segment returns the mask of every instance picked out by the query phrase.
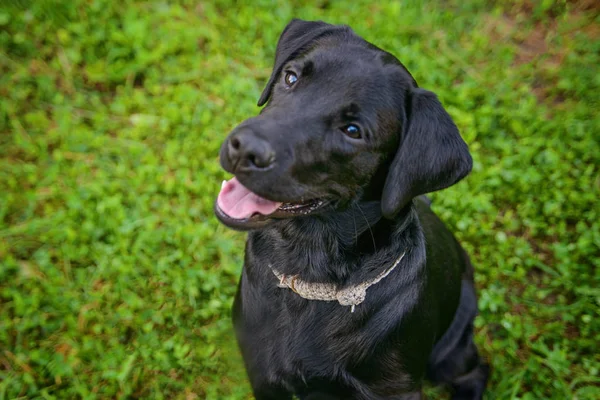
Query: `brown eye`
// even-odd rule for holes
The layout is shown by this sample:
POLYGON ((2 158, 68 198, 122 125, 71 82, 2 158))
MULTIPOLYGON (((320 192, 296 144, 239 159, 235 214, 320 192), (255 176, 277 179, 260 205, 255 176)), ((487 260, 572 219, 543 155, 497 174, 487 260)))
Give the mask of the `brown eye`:
POLYGON ((362 137, 360 129, 357 125, 353 124, 348 125, 341 128, 342 132, 348 136, 349 137, 355 139, 359 139, 362 137))
POLYGON ((296 74, 292 72, 286 72, 284 79, 285 82, 288 87, 290 87, 294 85, 297 82, 298 78, 296 74))

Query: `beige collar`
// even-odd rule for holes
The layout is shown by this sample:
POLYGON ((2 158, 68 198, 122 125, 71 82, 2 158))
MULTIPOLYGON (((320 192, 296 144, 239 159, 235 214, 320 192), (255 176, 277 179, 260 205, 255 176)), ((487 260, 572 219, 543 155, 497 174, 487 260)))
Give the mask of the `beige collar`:
POLYGON ((290 289, 303 298, 310 300, 331 301, 337 300, 342 306, 351 306, 351 312, 354 312, 355 306, 360 304, 365 300, 366 294, 366 290, 371 286, 377 283, 391 273, 398 265, 405 255, 404 251, 395 262, 387 269, 374 278, 357 285, 338 290, 337 286, 331 283, 312 283, 303 281, 296 275, 287 276, 279 272, 271 266, 269 266, 279 281, 278 287, 290 289))

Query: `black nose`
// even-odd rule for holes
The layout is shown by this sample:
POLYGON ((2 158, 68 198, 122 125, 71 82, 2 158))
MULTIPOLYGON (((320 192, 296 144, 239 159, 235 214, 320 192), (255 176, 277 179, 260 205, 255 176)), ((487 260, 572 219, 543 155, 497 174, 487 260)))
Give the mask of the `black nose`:
POLYGON ((233 166, 235 172, 239 172, 247 170, 265 169, 272 165, 275 159, 275 153, 270 144, 265 140, 260 138, 252 131, 248 129, 243 129, 231 135, 228 142, 228 156, 229 160, 233 166))

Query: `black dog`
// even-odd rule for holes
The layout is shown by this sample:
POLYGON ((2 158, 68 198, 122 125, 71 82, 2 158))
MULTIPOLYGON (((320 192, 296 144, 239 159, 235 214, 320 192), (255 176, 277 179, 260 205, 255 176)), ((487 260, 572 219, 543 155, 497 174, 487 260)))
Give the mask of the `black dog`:
POLYGON ((233 309, 234 325, 256 399, 291 399, 293 394, 302 399, 419 399, 424 379, 450 385, 455 399, 481 399, 489 369, 480 359, 473 341, 473 320, 477 312, 472 269, 467 255, 441 221, 432 212, 421 194, 451 186, 469 173, 473 162, 456 126, 433 93, 419 88, 410 74, 395 57, 360 38, 349 27, 294 20, 285 29, 278 43, 274 70, 257 105, 267 105, 258 116, 246 120, 231 133, 221 148, 220 158, 223 168, 236 176, 223 184, 214 209, 220 221, 233 228, 249 230, 244 268, 233 309))

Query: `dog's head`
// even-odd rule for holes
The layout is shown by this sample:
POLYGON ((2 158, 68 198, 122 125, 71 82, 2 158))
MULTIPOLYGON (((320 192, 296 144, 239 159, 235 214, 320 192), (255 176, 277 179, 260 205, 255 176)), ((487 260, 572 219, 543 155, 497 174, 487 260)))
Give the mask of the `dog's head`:
POLYGON ((395 57, 360 38, 348 27, 293 19, 283 31, 278 44, 273 72, 258 102, 259 106, 267 104, 258 116, 248 119, 234 129, 222 145, 220 158, 223 168, 236 176, 223 184, 215 206, 216 215, 225 225, 240 229, 259 228, 279 219, 299 217, 345 208, 354 201, 380 200, 383 217, 393 218, 417 195, 445 188, 457 182, 469 173, 472 163, 468 149, 451 118, 433 93, 419 88, 409 72, 395 57))

